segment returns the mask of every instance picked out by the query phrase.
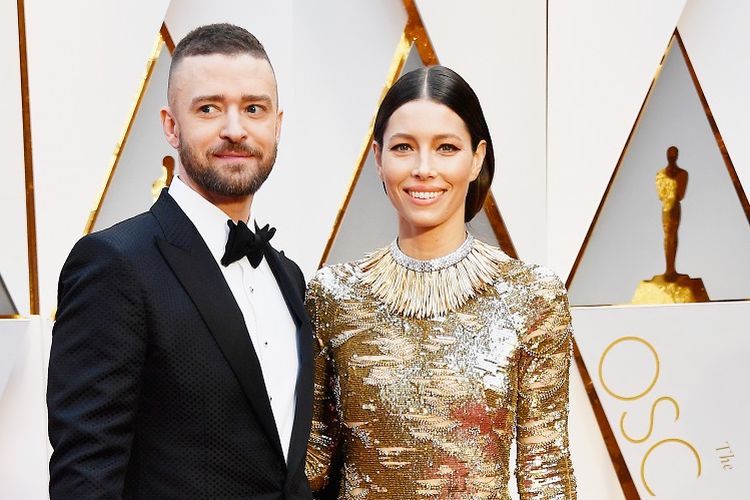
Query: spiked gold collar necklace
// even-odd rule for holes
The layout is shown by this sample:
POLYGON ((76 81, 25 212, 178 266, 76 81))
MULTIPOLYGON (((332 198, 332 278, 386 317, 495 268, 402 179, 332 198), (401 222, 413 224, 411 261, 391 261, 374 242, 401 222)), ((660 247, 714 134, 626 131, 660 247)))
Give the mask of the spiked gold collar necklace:
POLYGON ((420 319, 443 316, 457 310, 496 281, 500 274, 500 262, 510 258, 500 250, 475 239, 471 234, 467 233, 466 239, 456 250, 449 254, 435 259, 425 260, 415 259, 404 254, 398 246, 397 240, 393 241, 390 246, 380 249, 365 257, 361 265, 364 274, 363 282, 370 287, 371 293, 385 304, 392 313, 420 319))

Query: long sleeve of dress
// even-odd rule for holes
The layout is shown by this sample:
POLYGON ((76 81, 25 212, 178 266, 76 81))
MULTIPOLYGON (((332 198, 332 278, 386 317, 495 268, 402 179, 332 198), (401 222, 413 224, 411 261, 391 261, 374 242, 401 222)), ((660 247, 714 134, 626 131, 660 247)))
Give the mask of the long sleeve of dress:
POLYGON ((529 307, 541 311, 532 321, 523 338, 519 366, 519 387, 517 407, 517 467, 516 472, 519 494, 522 499, 576 499, 576 487, 569 450, 568 427, 569 375, 572 345, 571 319, 567 297, 564 287, 557 277, 545 273, 533 286, 537 289, 531 295, 529 307))
POLYGON ((327 296, 318 280, 313 279, 309 285, 305 304, 313 324, 315 332, 314 347, 314 361, 315 367, 313 409, 313 418, 306 463, 306 472, 313 492, 325 488, 331 473, 331 463, 338 439, 339 429, 337 402, 334 392, 334 369, 328 340, 330 335, 331 326, 328 320, 332 317, 329 309, 336 306, 327 296))

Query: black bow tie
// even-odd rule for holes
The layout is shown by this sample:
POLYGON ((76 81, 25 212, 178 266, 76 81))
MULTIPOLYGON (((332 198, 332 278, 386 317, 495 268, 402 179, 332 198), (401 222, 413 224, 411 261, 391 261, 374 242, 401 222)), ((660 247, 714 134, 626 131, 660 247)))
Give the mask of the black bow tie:
POLYGON ((232 220, 228 220, 227 224, 230 229, 229 236, 225 248, 225 252, 221 260, 221 264, 226 266, 246 256, 253 267, 257 268, 263 258, 264 250, 268 243, 275 233, 276 229, 267 225, 260 229, 255 222, 255 233, 247 227, 246 223, 239 221, 236 225, 232 220))

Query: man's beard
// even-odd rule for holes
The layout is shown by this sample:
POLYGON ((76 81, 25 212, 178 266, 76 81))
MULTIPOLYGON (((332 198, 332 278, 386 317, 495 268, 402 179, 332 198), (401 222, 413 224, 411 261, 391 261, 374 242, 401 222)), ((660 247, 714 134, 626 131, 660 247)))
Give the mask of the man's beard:
MULTIPOLYGON (((269 155, 264 155, 260 149, 241 143, 233 143, 225 141, 222 145, 208 150, 202 158, 180 137, 179 157, 186 174, 196 183, 204 189, 221 196, 236 197, 252 195, 256 193, 268 177, 275 162, 277 151, 276 143, 269 155), (224 153, 243 153, 252 156, 256 161, 256 166, 238 165, 225 165, 221 167, 212 166, 209 161, 212 156, 224 153)), ((246 157, 243 162, 248 161, 246 157)))

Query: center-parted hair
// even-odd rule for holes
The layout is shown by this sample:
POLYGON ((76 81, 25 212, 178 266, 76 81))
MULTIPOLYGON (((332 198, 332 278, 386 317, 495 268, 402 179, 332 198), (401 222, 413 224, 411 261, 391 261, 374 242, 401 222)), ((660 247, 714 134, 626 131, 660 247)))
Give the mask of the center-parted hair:
POLYGON ((465 222, 470 221, 482 208, 494 175, 495 162, 493 146, 488 127, 477 95, 465 80, 454 71, 444 66, 437 65, 417 69, 402 75, 388 91, 379 108, 374 125, 374 140, 382 147, 384 133, 391 115, 404 104, 416 100, 429 100, 446 106, 456 113, 464 122, 470 134, 472 149, 474 152, 481 141, 486 141, 486 154, 478 177, 469 184, 465 207, 465 222))
POLYGON ((172 73, 184 58, 194 56, 218 54, 230 56, 242 54, 247 54, 259 59, 264 59, 273 67, 264 47, 256 37, 244 28, 228 23, 218 23, 201 26, 192 30, 177 44, 172 55, 169 74, 168 87, 171 83, 172 73))

